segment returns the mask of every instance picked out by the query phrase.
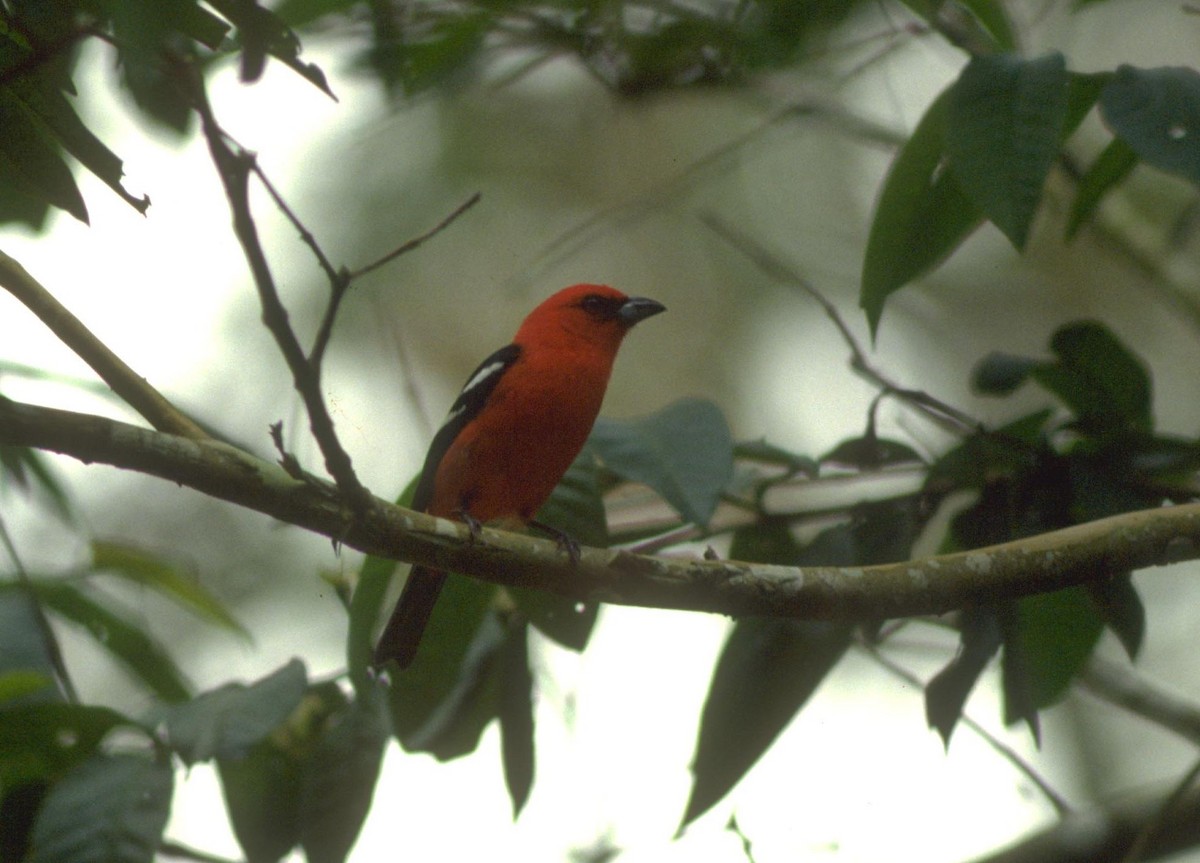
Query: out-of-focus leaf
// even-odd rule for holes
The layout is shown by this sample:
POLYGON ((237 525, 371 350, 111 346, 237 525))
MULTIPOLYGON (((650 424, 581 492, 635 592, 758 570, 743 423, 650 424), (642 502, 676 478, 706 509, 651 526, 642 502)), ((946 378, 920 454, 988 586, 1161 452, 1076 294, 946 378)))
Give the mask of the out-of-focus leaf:
POLYGON ((1101 115, 1113 133, 1124 140, 1143 162, 1164 171, 1182 176, 1193 183, 1200 183, 1200 72, 1186 67, 1165 67, 1143 69, 1121 64, 1100 97, 1101 115))
POLYGON ((304 787, 302 766, 295 754, 267 740, 261 740, 240 756, 219 758, 217 762, 218 773, 231 825, 247 860, 256 863, 273 863, 286 855, 299 843, 302 831, 299 812, 304 787))
POLYGON ((946 116, 945 149, 947 160, 964 192, 1019 249, 1023 249, 1041 197, 1045 179, 1059 151, 1066 121, 1068 77, 1063 56, 1056 53, 1028 61, 1007 53, 973 57, 950 90, 946 116))
POLYGON ((1131 573, 1116 574, 1110 579, 1092 582, 1085 586, 1095 607, 1106 624, 1118 638, 1131 660, 1136 659, 1144 639, 1146 626, 1145 609, 1132 581, 1131 573))
POLYGON ((1115 137, 1090 166, 1079 181, 1065 233, 1067 240, 1073 239, 1081 226, 1090 220, 1104 197, 1127 177, 1138 163, 1137 153, 1122 139, 1115 137))
POLYGON ((33 828, 28 863, 153 863, 170 809, 174 775, 170 763, 132 754, 97 754, 72 770, 51 787, 43 802, 33 828))
POLYGON ((1022 653, 1029 675, 1031 693, 1036 707, 1043 708, 1056 702, 1091 655, 1103 628, 1103 621, 1084 588, 1070 588, 1052 593, 1024 598, 1018 602, 1018 622, 1022 653))
POLYGON ((300 43, 295 34, 275 12, 260 5, 252 0, 209 0, 212 6, 237 27, 237 37, 241 47, 241 80, 248 82, 257 81, 261 76, 268 56, 274 57, 333 99, 333 94, 322 70, 317 65, 300 60, 300 43))
POLYGON ((1031 358, 1013 355, 1001 352, 993 352, 984 357, 976 366, 972 373, 971 382, 974 389, 983 394, 999 396, 1007 395, 1014 391, 1030 377, 1032 373, 1039 365, 1039 361, 1031 358))
POLYGON ((139 729, 135 723, 112 709, 96 706, 61 703, 26 703, 0 706, 0 787, 9 788, 34 780, 56 780, 59 776, 93 754, 103 738, 115 728, 122 726, 139 729))
POLYGON ((300 28, 312 23, 328 15, 334 15, 347 12, 356 7, 361 0, 283 0, 273 6, 273 11, 292 28, 300 28))
POLYGON ((681 824, 685 827, 725 796, 749 771, 815 691, 850 644, 850 626, 780 620, 745 619, 736 624, 717 663, 701 717, 699 734, 692 764, 693 785, 681 824))
POLYGON ((573 651, 580 652, 586 648, 600 609, 596 603, 582 603, 568 598, 542 591, 511 587, 506 589, 523 615, 541 632, 559 644, 573 651))
POLYGON ((366 697, 347 702, 342 699, 326 698, 334 708, 322 724, 319 738, 303 762, 303 790, 299 806, 300 842, 309 863, 343 863, 358 835, 370 806, 388 736, 387 718, 382 693, 377 690, 366 697))
POLYGON ((659 493, 688 522, 703 525, 710 518, 732 474, 732 440, 722 412, 708 400, 682 399, 649 416, 627 421, 598 420, 588 441, 588 447, 599 456, 605 468, 628 480, 644 483, 659 493))
POLYGON ((519 815, 529 797, 534 779, 535 763, 533 699, 533 679, 529 666, 528 643, 528 627, 518 624, 508 627, 508 635, 498 658, 499 687, 498 714, 501 736, 501 751, 505 780, 512 804, 514 819, 519 815))
POLYGON ((160 699, 167 702, 185 701, 191 694, 191 688, 184 675, 159 641, 118 613, 91 598, 73 584, 61 580, 41 579, 31 582, 39 600, 56 613, 84 627, 100 646, 108 652, 160 699))
POLYGON ((62 696, 56 664, 52 655, 52 646, 47 643, 47 633, 34 596, 26 589, 11 589, 0 589, 0 673, 31 673, 56 682, 55 688, 28 694, 21 699, 21 704, 59 700, 62 696))
POLYGON ((946 118, 952 90, 947 89, 934 101, 895 158, 883 183, 871 226, 864 257, 859 304, 866 314, 872 335, 876 334, 884 305, 891 294, 935 266, 951 254, 983 221, 983 212, 964 192, 951 172, 944 169, 946 118))
POLYGON ((9 90, 0 87, 0 126, 5 132, 0 138, 0 169, 22 184, 23 189, 35 197, 69 213, 84 223, 88 222, 87 209, 70 169, 61 156, 58 147, 29 108, 9 90))
POLYGON ((832 464, 864 470, 875 470, 885 467, 906 464, 919 464, 923 462, 922 457, 911 447, 903 443, 870 435, 844 440, 821 458, 822 464, 832 464))
POLYGON ((929 0, 901 0, 919 17, 932 24, 939 24, 939 16, 944 14, 942 7, 950 4, 959 15, 965 11, 969 16, 969 20, 956 20, 957 25, 967 30, 955 43, 976 48, 981 53, 985 50, 989 53, 1016 50, 1015 33, 1002 4, 994 0, 959 0, 951 4, 929 0))
POLYGON ((247 639, 251 637, 249 631, 237 621, 225 606, 196 580, 185 573, 175 564, 145 550, 112 541, 94 540, 92 544, 92 565, 97 570, 154 590, 196 614, 203 620, 237 633, 247 639))
POLYGON ((925 691, 926 718, 929 726, 937 730, 948 748, 953 730, 962 714, 967 698, 983 671, 1002 643, 1002 631, 995 611, 970 607, 964 611, 961 626, 961 644, 956 657, 927 683, 925 691))
MULTIPOLYGON (((448 758, 473 749, 477 734, 459 732, 454 726, 454 719, 462 714, 461 706, 471 700, 488 677, 485 666, 504 636, 491 609, 497 588, 493 585, 452 574, 447 579, 423 637, 420 651, 409 668, 392 676, 390 694, 391 715, 394 732, 403 746, 410 751, 434 751, 439 757, 448 758)), ((482 724, 471 722, 470 729, 482 730, 482 724)))
POLYGON ((188 702, 166 708, 164 714, 167 743, 186 764, 218 758, 235 760, 246 756, 252 747, 285 722, 305 695, 307 685, 305 668, 300 660, 295 658, 271 674, 251 684, 230 683, 200 695, 188 702))
POLYGON ((446 81, 465 69, 482 48, 492 20, 489 14, 478 11, 459 12, 429 16, 423 21, 415 22, 390 41, 378 41, 371 50, 369 61, 386 81, 400 82, 407 96, 412 97, 446 81))
POLYGON ((0 671, 0 705, 10 701, 25 699, 29 696, 46 694, 53 691, 54 683, 52 678, 34 671, 25 670, 0 671))
POLYGON ((66 490, 47 464, 42 452, 25 447, 0 445, 0 491, 9 480, 23 490, 39 492, 50 505, 51 509, 66 523, 73 524, 75 516, 66 490))
POLYGON ((1116 426, 1145 431, 1152 429, 1151 388, 1149 375, 1142 361, 1124 346, 1104 325, 1097 322, 1083 321, 1066 325, 1055 332, 1050 346, 1058 358, 1058 363, 1041 365, 1033 372, 1039 383, 1056 394, 1079 418, 1084 425, 1104 429, 1116 426))

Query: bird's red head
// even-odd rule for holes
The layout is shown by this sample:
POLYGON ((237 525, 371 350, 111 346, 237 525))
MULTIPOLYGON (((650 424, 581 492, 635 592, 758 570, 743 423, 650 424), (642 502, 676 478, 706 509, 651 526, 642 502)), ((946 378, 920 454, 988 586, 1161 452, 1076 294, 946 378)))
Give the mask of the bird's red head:
POLYGON ((578 284, 563 289, 546 299, 525 318, 514 339, 515 344, 525 344, 531 337, 541 341, 551 338, 601 343, 614 353, 628 330, 641 320, 664 311, 666 307, 658 302, 644 297, 631 297, 609 286, 592 284, 578 284))

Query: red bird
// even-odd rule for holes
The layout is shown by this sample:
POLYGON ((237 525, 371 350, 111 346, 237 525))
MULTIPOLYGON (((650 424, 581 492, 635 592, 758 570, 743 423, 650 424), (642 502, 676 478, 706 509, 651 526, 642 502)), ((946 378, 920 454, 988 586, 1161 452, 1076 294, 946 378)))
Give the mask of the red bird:
MULTIPOLYGON (((430 445, 411 508, 476 524, 495 521, 530 523, 585 444, 600 408, 618 349, 626 333, 639 321, 666 310, 657 300, 627 296, 609 286, 582 284, 563 289, 536 306, 519 328, 512 343, 486 358, 469 378, 430 445)), ((374 665, 379 666, 393 659, 401 669, 410 665, 447 575, 441 571, 414 565, 399 600, 374 650, 374 665)))

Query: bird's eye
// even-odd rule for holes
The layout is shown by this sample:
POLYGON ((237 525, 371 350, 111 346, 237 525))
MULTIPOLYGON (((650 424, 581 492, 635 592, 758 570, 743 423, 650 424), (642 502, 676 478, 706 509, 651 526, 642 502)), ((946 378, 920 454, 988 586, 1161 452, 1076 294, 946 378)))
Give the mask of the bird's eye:
POLYGON ((608 318, 614 315, 619 304, 615 303, 611 298, 596 294, 589 294, 582 299, 579 304, 582 309, 590 315, 601 318, 608 318))

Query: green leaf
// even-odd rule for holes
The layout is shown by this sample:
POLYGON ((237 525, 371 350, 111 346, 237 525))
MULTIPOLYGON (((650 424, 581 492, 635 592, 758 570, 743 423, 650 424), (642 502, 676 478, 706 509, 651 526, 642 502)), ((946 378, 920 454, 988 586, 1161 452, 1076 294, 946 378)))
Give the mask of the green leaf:
POLYGON ((218 774, 231 824, 239 844, 250 863, 273 863, 284 857, 299 843, 302 831, 299 813, 303 789, 302 763, 288 750, 265 740, 257 743, 239 757, 219 758, 217 762, 218 774))
POLYGON ((33 829, 28 863, 153 863, 170 809, 174 777, 169 763, 131 754, 97 755, 74 769, 52 786, 43 803, 33 829))
MULTIPOLYGON (((494 640, 497 644, 500 638, 491 608, 497 590, 496 586, 454 574, 449 574, 423 637, 420 651, 410 668, 392 675, 390 696, 391 714, 395 734, 403 746, 410 751, 425 750, 445 735, 455 711, 454 703, 462 703, 478 676, 479 666, 494 640)), ((458 752, 459 744, 439 748, 443 753, 458 752)))
POLYGON ((71 171, 60 154, 58 146, 50 139, 39 121, 22 101, 6 88, 0 88, 0 126, 5 132, 0 138, 0 171, 20 184, 19 191, 67 212, 86 224, 88 220, 87 209, 71 171))
POLYGON ((378 689, 367 697, 349 701, 327 697, 327 702, 337 705, 322 722, 320 736, 303 761, 303 791, 299 805, 300 841, 308 863, 340 863, 345 860, 356 839, 369 810, 389 732, 382 694, 378 689))
POLYGON ((700 728, 692 764, 694 782, 680 826, 688 825, 726 795, 756 763, 810 697, 844 653, 850 642, 850 626, 780 620, 747 619, 737 622, 719 657, 701 716, 700 728))
POLYGON ((28 670, 14 670, 0 672, 0 705, 15 700, 25 700, 29 696, 36 695, 40 697, 53 691, 54 683, 53 679, 43 674, 28 670))
POLYGON ((205 621, 237 633, 247 639, 252 639, 249 631, 235 619, 228 609, 190 574, 186 573, 175 564, 144 550, 120 543, 102 540, 92 540, 92 565, 98 571, 127 580, 155 591, 192 612, 205 621))
POLYGON ((934 101, 894 160, 881 189, 864 256, 859 303, 866 315, 874 338, 884 305, 890 295, 949 256, 983 220, 983 213, 962 190, 952 173, 943 166, 947 109, 952 90, 947 89, 934 101))
POLYGON ((92 599, 76 586, 60 580, 41 579, 33 582, 38 598, 56 613, 82 626, 103 649, 107 651, 156 696, 166 702, 186 701, 191 696, 191 685, 160 642, 138 626, 105 605, 92 599))
POLYGON ((723 415, 712 402, 698 399, 682 399, 649 416, 629 421, 598 420, 587 444, 600 458, 605 468, 628 480, 644 483, 659 493, 686 521, 700 525, 707 523, 732 475, 732 440, 723 415))
MULTIPOLYGON (((421 727, 414 733, 400 738, 402 745, 409 751, 428 752, 443 762, 473 752, 485 727, 497 715, 499 690, 503 678, 496 665, 507 641, 508 626, 494 610, 489 610, 476 631, 443 699, 439 702, 421 727)), ((393 697, 393 722, 395 726, 397 698, 393 697)))
POLYGON ((1040 365, 1039 361, 1030 358, 999 352, 993 352, 984 357, 973 370, 971 378, 971 385, 977 392, 988 395, 1001 396, 1009 395, 1025 382, 1040 365))
POLYGON ((1121 64, 1100 97, 1101 115, 1113 133, 1123 139, 1142 161, 1161 170, 1181 176, 1194 183, 1200 183, 1200 72, 1186 67, 1165 67, 1143 69, 1121 64))
POLYGON ((1070 588, 1052 593, 1021 599, 1018 604, 1019 637, 1030 680, 1031 693, 1036 707, 1046 707, 1058 701, 1091 655, 1103 629, 1103 621, 1083 588, 1070 588))
POLYGON ((500 676, 498 714, 501 736, 501 753, 506 785, 512 802, 514 819, 519 815, 529 797, 533 785, 535 766, 533 679, 529 666, 528 645, 528 627, 519 624, 510 626, 498 659, 498 672, 500 676))
POLYGON ((996 49, 1003 52, 1016 50, 1017 44, 1016 35, 1003 3, 998 0, 957 0, 961 5, 970 11, 975 20, 985 29, 996 49))
POLYGON ((965 193, 1019 249, 1023 249, 1039 203, 1046 177, 1059 152, 1068 108, 1068 77, 1063 56, 1055 53, 1031 61, 1009 55, 974 56, 951 88, 946 117, 945 150, 948 162, 965 193))
POLYGON ((169 707, 163 711, 168 744, 187 765, 214 758, 235 759, 246 756, 252 747, 284 723, 297 707, 305 694, 307 685, 305 668, 300 660, 294 659, 271 674, 251 684, 230 683, 200 695, 189 702, 169 707))
POLYGON ((954 729, 962 714, 967 698, 991 659, 1002 644, 1002 633, 996 612, 990 609, 968 608, 963 613, 960 636, 960 647, 954 659, 929 681, 925 689, 925 704, 927 724, 936 729, 947 748, 954 729))
POLYGON ((104 707, 62 703, 27 703, 0 706, 0 788, 4 789, 35 780, 55 781, 64 773, 91 756, 109 732, 121 726, 143 731, 140 726, 114 710, 104 707))
POLYGON ((1082 423, 1104 427, 1127 427, 1143 431, 1150 431, 1153 426, 1150 377, 1142 361, 1124 346, 1102 323, 1083 321, 1062 326, 1052 337, 1051 348, 1058 358, 1058 362, 1041 365, 1033 372, 1038 382, 1058 396, 1079 418, 1082 423))
POLYGON ((1105 580, 1088 583, 1085 587, 1094 606, 1107 626, 1117 637, 1131 660, 1136 659, 1143 643, 1146 629, 1145 609, 1133 583, 1131 573, 1122 573, 1105 580))
POLYGON ((56 515, 68 524, 72 524, 75 518, 70 499, 65 489, 48 465, 43 454, 36 450, 26 447, 0 445, 0 489, 8 480, 25 491, 37 491, 44 497, 56 515))
POLYGON ((1138 155, 1122 138, 1114 138, 1091 165, 1079 181, 1065 233, 1066 239, 1072 239, 1085 222, 1090 221, 1104 197, 1130 174, 1138 162, 1138 155))
POLYGON ((60 700, 62 696, 57 669, 52 654, 53 646, 48 643, 44 618, 40 615, 36 598, 25 588, 0 589, 0 673, 31 673, 56 682, 55 688, 24 696, 22 702, 60 700))

